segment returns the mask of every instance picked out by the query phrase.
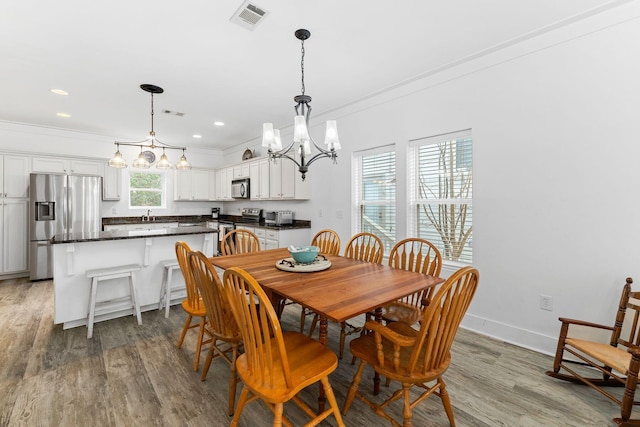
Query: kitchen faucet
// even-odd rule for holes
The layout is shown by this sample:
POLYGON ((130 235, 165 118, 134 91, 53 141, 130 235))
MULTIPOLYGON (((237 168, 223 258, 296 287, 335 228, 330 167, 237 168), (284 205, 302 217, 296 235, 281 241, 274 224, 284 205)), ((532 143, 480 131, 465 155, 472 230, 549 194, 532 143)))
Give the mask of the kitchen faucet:
POLYGON ((150 217, 151 210, 149 208, 147 211, 147 214, 142 216, 142 222, 147 221, 147 222, 151 220, 150 217))

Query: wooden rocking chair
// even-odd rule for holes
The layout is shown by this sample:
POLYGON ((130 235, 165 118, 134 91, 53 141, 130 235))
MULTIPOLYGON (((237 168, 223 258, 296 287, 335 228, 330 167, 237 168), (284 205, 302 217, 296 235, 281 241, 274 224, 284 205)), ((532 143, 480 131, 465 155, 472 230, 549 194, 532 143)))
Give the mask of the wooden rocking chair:
POLYGON ((588 385, 621 406, 621 417, 613 420, 616 424, 623 426, 640 426, 640 419, 630 420, 632 407, 640 402, 634 400, 640 366, 640 292, 631 292, 632 278, 627 278, 621 296, 614 325, 610 326, 566 318, 559 319, 562 323, 554 362, 553 371, 546 371, 549 376, 581 384, 588 385), (611 331, 610 343, 605 343, 572 337, 569 333, 569 325, 587 328, 611 331), (601 387, 609 386, 625 387, 622 396, 616 396, 601 387), (572 364, 586 366, 593 369, 597 376, 585 376, 583 370, 579 372, 572 364), (565 352, 580 360, 564 359, 565 352), (561 374, 561 368, 568 373, 561 374))

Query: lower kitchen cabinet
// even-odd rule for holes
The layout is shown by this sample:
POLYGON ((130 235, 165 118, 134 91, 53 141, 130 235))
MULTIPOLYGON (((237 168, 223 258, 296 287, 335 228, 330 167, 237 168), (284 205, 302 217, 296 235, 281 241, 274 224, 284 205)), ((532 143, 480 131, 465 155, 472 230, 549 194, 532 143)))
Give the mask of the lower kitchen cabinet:
POLYGON ((2 242, 0 258, 2 262, 0 269, 0 273, 14 273, 28 271, 28 206, 29 204, 28 199, 1 199, 0 219, 2 220, 2 227, 0 230, 0 241, 2 242))
POLYGON ((259 238, 261 247, 263 250, 280 248, 281 247, 287 247, 291 245, 298 246, 305 246, 310 244, 311 238, 309 228, 286 229, 276 229, 261 227, 254 227, 243 225, 236 225, 236 229, 246 229, 255 233, 259 238))

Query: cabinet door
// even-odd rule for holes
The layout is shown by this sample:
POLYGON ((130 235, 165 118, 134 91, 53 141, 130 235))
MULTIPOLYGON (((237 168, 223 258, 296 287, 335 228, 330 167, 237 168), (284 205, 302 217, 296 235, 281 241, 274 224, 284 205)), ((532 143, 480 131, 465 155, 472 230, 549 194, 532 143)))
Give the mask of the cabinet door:
POLYGON ((271 165, 269 175, 270 184, 269 185, 271 198, 282 198, 282 163, 289 160, 279 159, 271 165))
POLYGON ((34 157, 32 160, 32 172, 67 173, 68 166, 66 159, 56 158, 44 158, 34 157))
POLYGON ((174 200, 180 201, 191 200, 192 195, 191 178, 191 170, 176 170, 174 176, 174 200))
POLYGON ((260 192, 262 199, 268 199, 270 196, 270 163, 268 159, 258 161, 259 170, 259 174, 260 192))
POLYGON ((202 200, 204 201, 209 200, 209 185, 210 181, 209 176, 209 170, 203 170, 191 169, 191 200, 202 200))
POLYGON ((281 190, 281 198, 295 198, 295 184, 297 169, 296 164, 291 161, 286 159, 282 159, 282 167, 281 190))
POLYGON ((27 270, 27 259, 28 237, 27 230, 28 206, 28 200, 24 199, 4 199, 2 203, 2 229, 2 267, 2 272, 7 273, 25 271, 27 270))
POLYGON ((220 169, 216 171, 215 176, 216 200, 224 200, 226 197, 226 188, 225 184, 226 180, 226 169, 220 169))
POLYGON ((70 165, 67 172, 75 174, 91 175, 95 175, 102 176, 105 164, 104 162, 93 161, 87 160, 71 160, 70 165))
POLYGON ((250 196, 253 200, 257 199, 261 199, 265 198, 264 194, 262 190, 262 183, 260 173, 260 166, 258 162, 252 162, 250 165, 250 196))
POLYGON ((233 179, 233 167, 230 167, 226 168, 227 173, 226 174, 226 180, 224 184, 225 184, 226 190, 226 195, 225 199, 228 200, 232 200, 234 199, 230 196, 232 195, 231 187, 233 179))
POLYGON ((4 158, 0 163, 0 189, 3 193, 2 196, 12 198, 24 198, 29 197, 28 191, 29 181, 30 165, 29 158, 22 156, 5 155, 0 157, 4 158))
POLYGON ((105 168, 105 172, 103 180, 103 200, 120 200, 120 196, 122 188, 122 169, 115 168, 107 166, 105 168))

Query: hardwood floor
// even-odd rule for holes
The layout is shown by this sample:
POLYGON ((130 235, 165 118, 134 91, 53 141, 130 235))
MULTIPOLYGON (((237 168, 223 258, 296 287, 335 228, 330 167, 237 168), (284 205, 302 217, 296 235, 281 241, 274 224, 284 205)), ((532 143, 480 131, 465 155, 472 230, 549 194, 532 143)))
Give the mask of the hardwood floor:
MULTIPOLYGON (((196 334, 190 332, 181 350, 176 345, 185 316, 180 306, 172 307, 169 319, 164 318, 164 312, 154 311, 143 313, 143 326, 138 326, 133 316, 95 324, 94 337, 87 341, 85 327, 63 330, 61 325, 53 325, 53 302, 52 281, 30 282, 26 279, 0 281, 0 411, 0 426, 227 426, 230 420, 226 413, 227 403, 228 366, 223 360, 214 360, 206 381, 200 382, 200 373, 191 370, 196 334)), ((618 407, 593 390, 549 378, 543 373, 553 365, 550 357, 484 337, 461 329, 453 346, 452 365, 445 376, 458 426, 609 426, 612 418, 619 415, 618 407)), ((438 398, 433 396, 414 409, 413 426, 447 426, 448 422, 438 398)), ((331 382, 341 407, 354 372, 347 343, 344 359, 331 377, 331 382)), ((344 420, 347 426, 387 426, 387 422, 373 414, 367 406, 356 400, 344 420)), ((252 402, 243 413, 240 426, 271 426, 272 414, 262 403, 252 402)), ((292 305, 285 310, 282 322, 284 328, 296 329, 299 318, 299 307, 292 305)), ((295 425, 303 425, 308 419, 294 404, 285 405, 285 413, 295 425)), ((330 347, 337 352, 339 327, 330 323, 330 347)), ((315 407, 317 386, 306 389, 303 398, 315 407)), ((372 372, 369 368, 365 373, 361 387, 371 385, 372 372)), ((382 387, 381 394, 386 395, 394 388, 393 382, 390 388, 382 387)), ((401 407, 395 407, 397 419, 401 419, 401 407)), ((336 425, 332 419, 325 425, 336 425)))

